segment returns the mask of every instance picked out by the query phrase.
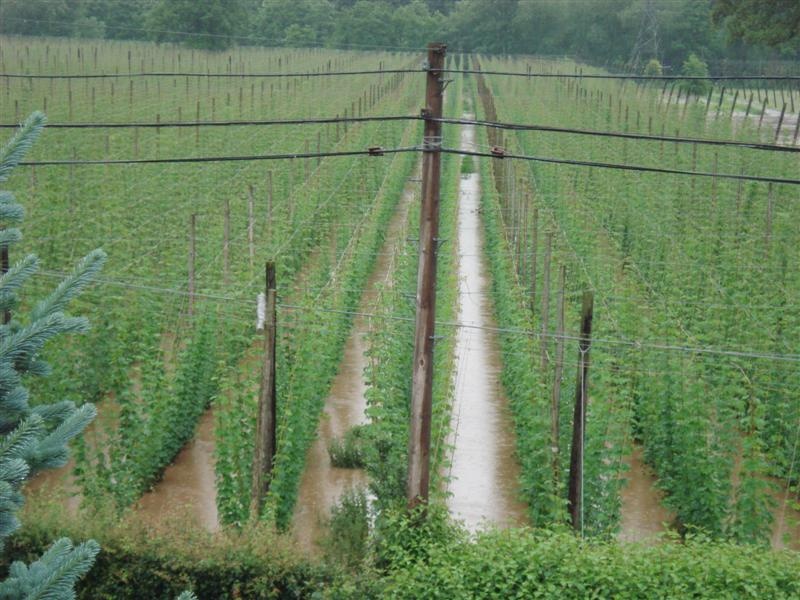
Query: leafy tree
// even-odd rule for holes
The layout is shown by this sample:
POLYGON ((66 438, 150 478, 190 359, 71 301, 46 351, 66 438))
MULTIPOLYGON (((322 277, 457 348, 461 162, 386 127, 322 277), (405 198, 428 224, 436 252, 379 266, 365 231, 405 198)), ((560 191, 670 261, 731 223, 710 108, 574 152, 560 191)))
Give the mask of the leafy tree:
MULTIPOLYGON (((27 314, 16 313, 10 321, 0 326, 0 544, 20 525, 15 515, 25 500, 20 490, 25 481, 41 470, 65 465, 68 457, 67 443, 82 432, 97 413, 92 403, 77 406, 71 401, 31 406, 23 378, 47 375, 49 367, 40 357, 40 352, 47 341, 60 334, 84 332, 89 326, 85 318, 67 316, 64 311, 69 301, 79 294, 100 270, 107 256, 100 250, 95 250, 80 261, 75 270, 27 314)), ((8 578, 0 584, 0 598, 72 598, 74 583, 90 568, 100 548, 92 539, 75 547, 68 538, 57 540, 41 558, 30 565, 19 562, 11 564, 8 578)), ((29 117, 15 135, 0 151, 0 182, 5 181, 14 167, 20 162, 45 125, 44 114, 36 112, 29 117)), ((28 255, 10 268, 0 279, 0 311, 9 311, 18 306, 18 291, 38 270, 39 262, 36 256, 28 255)), ((24 211, 10 192, 0 192, 0 219, 6 226, 0 233, 0 244, 8 246, 21 239, 20 230, 12 226, 22 222, 24 211)))
POLYGON ((0 4, 0 32, 30 35, 41 35, 64 36, 70 35, 73 31, 73 24, 80 14, 78 3, 65 0, 3 0, 0 4))
POLYGON ((197 2, 193 0, 159 0, 148 13, 146 22, 154 41, 170 41, 183 43, 189 47, 213 50, 225 50, 233 43, 233 38, 240 33, 242 24, 247 22, 247 17, 241 0, 211 0, 204 2, 197 2))
POLYGON ((662 65, 657 59, 653 58, 647 64, 644 69, 643 74, 647 76, 661 76, 663 73, 662 65))
MULTIPOLYGON (((683 64, 682 71, 682 75, 689 77, 707 77, 709 73, 707 64, 695 54, 691 53, 687 59, 683 64)), ((708 80, 700 79, 684 80, 681 85, 687 92, 698 95, 706 93, 711 85, 708 80)))
POLYGON ((728 31, 734 38, 743 39, 752 43, 762 43, 770 46, 777 47, 792 44, 795 50, 800 46, 800 3, 796 0, 715 0, 712 13, 715 23, 724 23, 728 31))
POLYGON ((340 45, 392 46, 397 44, 396 35, 390 20, 392 13, 391 5, 382 0, 358 0, 352 7, 340 12, 337 18, 332 38, 333 44, 340 45))

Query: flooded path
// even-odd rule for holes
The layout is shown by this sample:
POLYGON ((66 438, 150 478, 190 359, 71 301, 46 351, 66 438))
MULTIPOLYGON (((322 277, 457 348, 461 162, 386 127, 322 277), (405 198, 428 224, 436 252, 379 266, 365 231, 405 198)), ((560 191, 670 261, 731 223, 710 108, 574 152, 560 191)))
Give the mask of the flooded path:
MULTIPOLYGON (((371 326, 367 317, 358 316, 354 319, 351 333, 346 342, 342 361, 327 398, 319 424, 317 437, 307 454, 293 519, 293 534, 300 547, 311 554, 317 552, 317 543, 322 537, 331 508, 347 490, 367 486, 367 477, 363 470, 332 467, 327 447, 333 440, 341 438, 351 427, 366 423, 366 385, 364 374, 367 363, 365 340, 371 326)), ((386 240, 380 251, 362 297, 359 312, 370 313, 379 296, 381 285, 391 273, 393 249, 397 242, 405 239, 405 229, 408 211, 418 187, 417 183, 409 181, 387 231, 386 240)))
POLYGON ((787 493, 786 483, 776 479, 771 479, 775 485, 773 496, 775 503, 773 515, 774 519, 771 540, 771 544, 774 549, 791 549, 800 552, 800 501, 795 494, 787 493))
MULTIPOLYGON (((482 239, 479 213, 480 195, 480 176, 476 173, 461 176, 459 191, 458 224, 459 322, 475 325, 481 328, 457 328, 455 389, 453 405, 451 444, 453 450, 451 458, 448 505, 452 515, 473 532, 485 523, 500 527, 525 524, 526 507, 518 498, 519 467, 514 457, 515 439, 500 380, 501 365, 498 341, 495 334, 483 328, 495 326, 488 297, 488 286, 484 275, 486 267, 482 258, 482 239)), ((472 149, 475 143, 474 126, 464 126, 461 131, 461 149, 472 149)))
POLYGON ((214 422, 213 409, 208 409, 199 420, 196 435, 182 449, 173 462, 165 471, 162 479, 153 490, 144 494, 137 504, 137 511, 146 522, 156 525, 178 514, 188 514, 199 525, 209 531, 217 531, 220 527, 217 514, 214 457, 214 422))
POLYGON ((621 501, 621 509, 620 531, 617 538, 623 542, 640 542, 657 541, 657 536, 666 530, 664 524, 669 524, 674 520, 674 516, 661 503, 663 495, 655 486, 656 479, 648 465, 644 463, 641 446, 634 446, 632 454, 625 459, 629 469, 625 476, 626 482, 620 491, 621 501))

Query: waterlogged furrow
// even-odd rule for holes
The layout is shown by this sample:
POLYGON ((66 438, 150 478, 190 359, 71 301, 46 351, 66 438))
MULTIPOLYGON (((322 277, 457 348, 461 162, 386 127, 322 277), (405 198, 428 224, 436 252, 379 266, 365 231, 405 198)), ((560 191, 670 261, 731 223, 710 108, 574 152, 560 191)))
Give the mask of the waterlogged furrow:
MULTIPOLYGON (((491 276, 485 267, 480 217, 481 178, 472 168, 473 159, 463 157, 458 199, 458 257, 459 299, 458 322, 466 326, 457 329, 455 374, 451 441, 452 451, 448 477, 448 506, 452 515, 473 531, 483 526, 510 526, 522 524, 525 520, 526 507, 519 500, 519 468, 514 456, 515 442, 507 405, 499 380, 501 368, 497 341, 489 298, 488 281, 491 276)), ((461 132, 460 148, 467 150, 475 149, 475 127, 465 125, 461 132)))

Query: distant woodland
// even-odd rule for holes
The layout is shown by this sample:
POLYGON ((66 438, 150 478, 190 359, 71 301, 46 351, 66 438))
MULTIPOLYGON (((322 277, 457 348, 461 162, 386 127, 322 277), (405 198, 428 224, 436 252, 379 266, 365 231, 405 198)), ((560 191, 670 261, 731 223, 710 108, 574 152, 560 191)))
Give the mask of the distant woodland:
POLYGON ((654 57, 667 68, 678 69, 692 52, 708 63, 713 70, 730 70, 743 61, 791 61, 800 58, 800 3, 795 0, 208 0, 4 0, 0 5, 0 32, 15 34, 149 40, 180 43, 190 47, 221 50, 236 45, 291 46, 303 47, 416 49, 433 40, 446 41, 452 50, 504 54, 567 55, 596 64, 619 69, 643 64, 654 57))

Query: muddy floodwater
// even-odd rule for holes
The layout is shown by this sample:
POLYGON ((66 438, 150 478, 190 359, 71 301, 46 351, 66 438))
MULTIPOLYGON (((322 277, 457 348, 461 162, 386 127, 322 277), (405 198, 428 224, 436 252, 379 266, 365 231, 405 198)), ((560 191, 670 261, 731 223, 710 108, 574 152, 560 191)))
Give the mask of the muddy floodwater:
POLYGON ((179 514, 184 515, 188 514, 197 524, 209 531, 217 531, 219 527, 216 499, 214 460, 214 421, 213 410, 207 410, 200 419, 195 437, 184 446, 171 465, 165 470, 163 478, 152 491, 146 493, 138 503, 137 510, 143 517, 145 521, 156 526, 179 514))
MULTIPOLYGON (((476 326, 457 328, 451 444, 453 448, 448 483, 448 506, 451 514, 473 532, 483 525, 508 526, 525 524, 526 507, 518 498, 519 467, 514 457, 515 442, 513 428, 499 378, 501 367, 497 334, 486 329, 496 327, 491 315, 485 264, 482 258, 482 241, 479 211, 480 195, 480 179, 477 173, 461 176, 458 211, 459 303, 458 322, 476 326)), ((475 137, 474 127, 464 126, 461 135, 461 149, 473 149, 475 137)))
MULTIPOLYGON (((367 487, 367 477, 363 470, 338 468, 331 464, 327 448, 333 440, 341 438, 354 426, 366 423, 366 386, 364 371, 367 365, 367 336, 370 326, 368 317, 359 316, 354 319, 351 333, 345 344, 343 358, 325 403, 316 438, 307 454, 293 519, 293 534, 300 547, 314 554, 324 533, 331 509, 345 492, 351 489, 367 487)), ((381 249, 361 300, 360 312, 370 313, 376 303, 381 285, 385 282, 390 271, 395 243, 405 238, 404 230, 407 214, 417 186, 409 182, 387 231, 386 241, 381 249)))
POLYGON ((621 516, 619 540, 625 542, 655 542, 659 533, 665 532, 665 526, 674 521, 674 516, 661 504, 662 494, 656 487, 656 479, 649 467, 643 461, 641 446, 635 446, 633 452, 626 460, 629 469, 625 475, 626 482, 621 491, 621 516))

